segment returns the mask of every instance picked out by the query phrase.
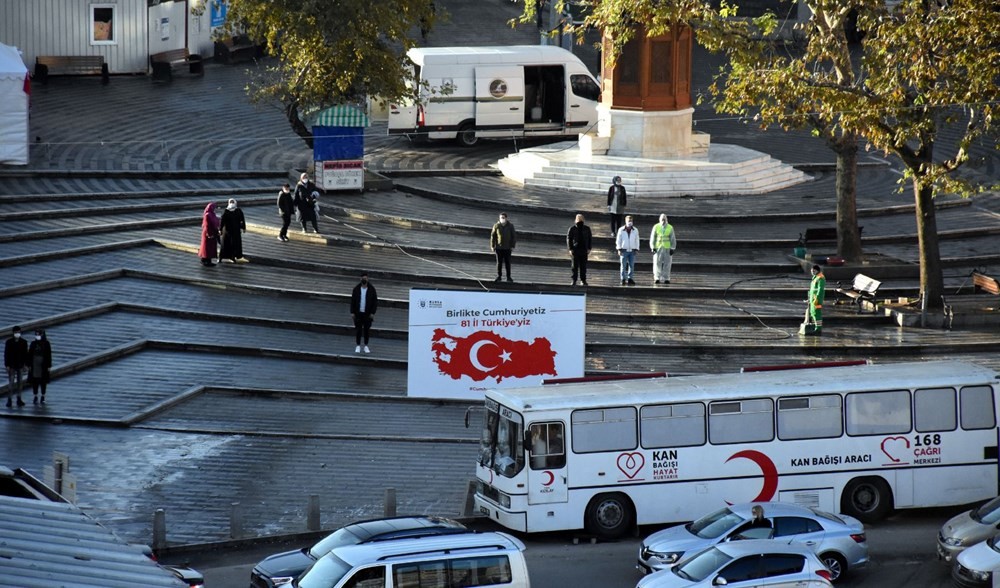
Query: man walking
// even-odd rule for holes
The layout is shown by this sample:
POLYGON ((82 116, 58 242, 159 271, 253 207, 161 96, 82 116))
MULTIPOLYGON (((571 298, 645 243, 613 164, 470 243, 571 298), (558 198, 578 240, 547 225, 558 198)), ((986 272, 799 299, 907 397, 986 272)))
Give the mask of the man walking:
POLYGON ((579 277, 583 285, 587 287, 587 260, 592 247, 592 231, 585 223, 584 214, 577 214, 575 218, 575 224, 569 228, 567 236, 567 246, 572 259, 572 285, 576 285, 579 277))
POLYGON ((294 205, 293 196, 288 183, 285 183, 278 194, 277 203, 278 212, 282 220, 282 226, 279 233, 278 240, 285 242, 289 241, 287 233, 294 211, 294 205))
POLYGON ((676 248, 676 237, 674 229, 668 222, 667 214, 661 214, 658 223, 653 227, 650 237, 650 246, 653 256, 653 264, 654 284, 669 284, 671 275, 672 255, 676 248))
POLYGON ((28 343, 21 337, 21 329, 18 325, 12 329, 12 336, 6 341, 4 357, 5 367, 7 372, 9 385, 6 407, 11 409, 13 396, 17 395, 17 406, 21 407, 25 405, 21 397, 24 382, 24 378, 28 365, 28 343))
POLYGON ((622 184, 622 180, 620 176, 615 176, 608 191, 607 200, 608 208, 610 216, 611 234, 614 239, 617 235, 617 232, 622 225, 623 217, 627 203, 627 194, 625 188, 622 184))
POLYGON ((362 353, 362 343, 365 355, 371 352, 368 345, 370 329, 378 304, 378 298, 375 287, 369 283, 367 272, 361 274, 360 282, 354 288, 351 295, 351 302, 350 311, 355 324, 356 342, 355 353, 362 353))
POLYGON ((319 233, 317 222, 317 198, 319 194, 318 188, 312 183, 306 173, 302 173, 298 184, 295 189, 293 200, 295 206, 298 211, 303 234, 307 233, 307 224, 311 223, 315 233, 319 233))
POLYGON ((821 335, 823 323, 822 316, 822 308, 825 297, 826 280, 820 265, 813 265, 811 271, 813 277, 810 285, 808 297, 808 305, 806 313, 806 321, 801 325, 800 334, 811 335, 821 335))
POLYGON ((635 285, 634 278, 634 274, 635 256, 640 247, 640 242, 638 231, 633 225, 633 217, 630 215, 625 217, 625 225, 619 229, 616 238, 616 248, 621 260, 621 268, 620 273, 621 281, 621 285, 635 285))
POLYGON ((503 268, 506 268, 507 282, 513 282, 511 275, 511 253, 516 244, 516 232, 513 224, 508 221, 506 213, 500 213, 498 222, 492 228, 490 239, 490 244, 491 250, 495 253, 497 266, 497 275, 494 281, 499 283, 502 279, 503 268))

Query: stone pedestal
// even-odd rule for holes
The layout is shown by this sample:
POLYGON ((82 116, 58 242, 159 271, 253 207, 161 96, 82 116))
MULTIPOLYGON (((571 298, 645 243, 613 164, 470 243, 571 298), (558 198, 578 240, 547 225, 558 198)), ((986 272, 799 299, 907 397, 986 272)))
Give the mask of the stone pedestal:
POLYGON ((679 110, 659 111, 620 110, 600 105, 599 109, 598 136, 609 138, 608 156, 636 157, 654 159, 683 159, 707 157, 709 144, 709 135, 702 133, 692 133, 692 121, 693 107, 679 110))

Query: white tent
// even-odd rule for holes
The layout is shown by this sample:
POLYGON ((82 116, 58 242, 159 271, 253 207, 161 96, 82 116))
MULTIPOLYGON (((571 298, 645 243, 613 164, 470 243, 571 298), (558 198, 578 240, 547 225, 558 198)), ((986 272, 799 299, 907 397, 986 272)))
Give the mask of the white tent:
POLYGON ((29 133, 28 121, 29 97, 28 71, 16 47, 0 44, 0 164, 10 164, 27 165, 29 161, 28 139, 29 133))

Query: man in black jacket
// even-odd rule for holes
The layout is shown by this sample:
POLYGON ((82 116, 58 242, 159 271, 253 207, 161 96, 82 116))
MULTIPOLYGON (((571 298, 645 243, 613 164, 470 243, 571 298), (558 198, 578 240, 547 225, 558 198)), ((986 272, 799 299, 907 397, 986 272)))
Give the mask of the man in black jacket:
POLYGON ((585 223, 583 214, 577 214, 574 225, 570 227, 567 236, 567 246, 572 258, 572 285, 576 285, 579 277, 583 285, 587 287, 587 260, 592 247, 592 231, 585 223))
POLYGON ((287 232, 290 225, 292 216, 294 213, 294 206, 293 195, 287 182, 278 193, 277 204, 278 212, 282 220, 282 226, 277 239, 284 242, 288 241, 287 232))
POLYGON ((361 353, 363 340, 363 351, 367 354, 371 352, 368 346, 370 329, 378 304, 378 298, 375 287, 369 283, 367 273, 363 273, 359 283, 352 290, 350 311, 355 324, 356 336, 356 344, 355 353, 361 353))
POLYGON ((12 398, 16 394, 18 408, 25 405, 21 397, 24 381, 25 372, 28 366, 28 345, 21 335, 21 330, 20 326, 14 326, 12 335, 6 342, 5 346, 4 361, 9 383, 9 395, 6 402, 8 408, 12 407, 12 398))

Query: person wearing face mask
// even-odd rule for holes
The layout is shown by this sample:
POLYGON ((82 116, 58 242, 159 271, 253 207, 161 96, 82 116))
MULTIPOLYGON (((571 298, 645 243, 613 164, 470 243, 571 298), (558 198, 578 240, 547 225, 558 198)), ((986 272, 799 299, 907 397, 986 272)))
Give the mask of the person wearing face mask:
POLYGON ((635 285, 634 278, 634 269, 636 252, 640 249, 640 242, 638 229, 633 226, 633 217, 630 215, 625 217, 625 225, 618 230, 616 241, 616 248, 620 257, 621 265, 620 273, 621 279, 621 285, 635 285))
POLYGON ((655 284, 669 284, 671 275, 672 255, 676 248, 676 235, 672 226, 668 222, 667 214, 661 214, 658 223, 654 226, 650 236, 650 246, 653 256, 653 271, 655 284))
POLYGON ((292 216, 294 211, 294 206, 293 197, 288 183, 285 183, 278 194, 277 203, 278 213, 282 220, 282 226, 279 232, 278 240, 284 242, 288 242, 287 232, 290 225, 292 216))
POLYGON ((584 214, 577 214, 574 225, 570 227, 567 236, 567 246, 572 259, 572 285, 576 285, 579 277, 583 285, 587 287, 587 260, 592 247, 592 231, 585 223, 584 214))
POLYGON ((369 334, 371 325, 378 306, 378 298, 375 287, 369 282, 367 273, 362 273, 360 281, 354 288, 351 295, 351 302, 350 311, 355 324, 356 342, 355 353, 362 353, 362 344, 365 355, 370 353, 369 345, 369 334))
POLYGON ((491 232, 490 241, 491 250, 495 253, 497 264, 497 275, 494 281, 499 283, 502 279, 503 268, 506 268, 507 278, 507 282, 513 282, 511 275, 511 254, 513 249, 516 245, 516 232, 513 224, 508 221, 506 213, 500 213, 498 222, 494 224, 491 232))
POLYGON ((223 212, 220 221, 221 246, 219 255, 219 259, 230 259, 234 264, 238 258, 243 258, 242 241, 242 234, 246 229, 244 212, 239 208, 236 199, 229 199, 227 208, 223 212))
POLYGON ((47 385, 50 379, 50 369, 52 364, 51 347, 44 330, 38 328, 35 332, 35 340, 30 343, 28 350, 28 380, 32 387, 34 404, 39 404, 39 391, 41 392, 40 401, 44 405, 47 385))
POLYGON ((307 173, 302 173, 299 181, 295 188, 293 200, 302 229, 303 234, 307 233, 307 225, 311 223, 315 233, 319 233, 317 221, 317 196, 320 194, 318 189, 309 178, 307 173))
POLYGON ((607 200, 611 223, 611 232, 612 238, 616 237, 618 231, 623 224, 625 208, 627 204, 627 194, 625 188, 622 184, 622 180, 620 176, 615 176, 608 191, 607 200))
POLYGON ((21 397, 24 381, 25 372, 28 366, 28 345, 21 335, 21 329, 18 325, 12 329, 12 336, 6 341, 4 358, 9 384, 6 406, 10 409, 13 405, 12 400, 15 394, 17 397, 17 406, 20 407, 25 405, 21 397))

